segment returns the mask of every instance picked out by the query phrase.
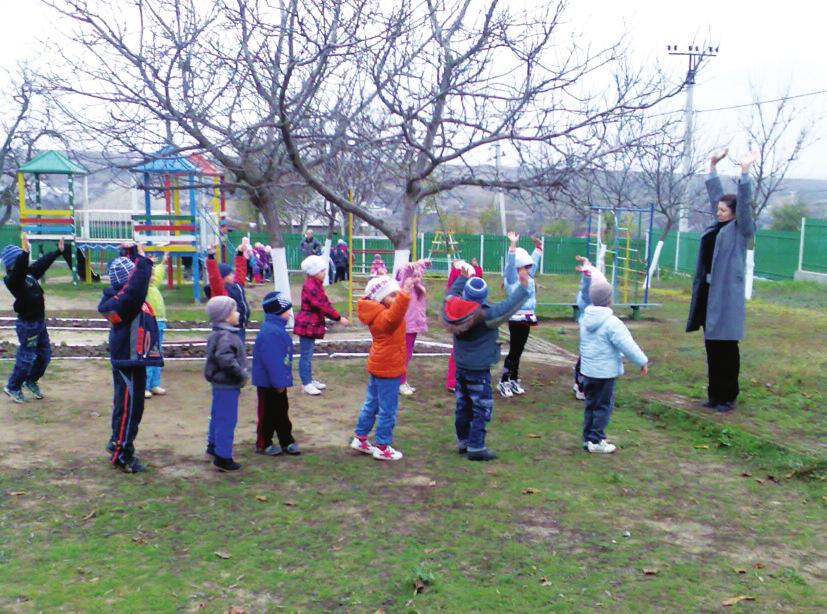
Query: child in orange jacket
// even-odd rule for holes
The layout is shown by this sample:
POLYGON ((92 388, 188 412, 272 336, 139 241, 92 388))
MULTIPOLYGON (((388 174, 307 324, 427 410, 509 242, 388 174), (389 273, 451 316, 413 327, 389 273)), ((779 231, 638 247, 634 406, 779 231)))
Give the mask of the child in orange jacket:
POLYGON ((366 286, 364 297, 358 301, 357 310, 360 321, 369 327, 373 339, 367 364, 369 376, 365 400, 358 417, 351 448, 371 456, 378 460, 398 460, 403 457, 402 453, 391 446, 398 405, 400 381, 406 369, 405 317, 409 304, 414 278, 407 278, 402 287, 390 276, 384 275, 372 279, 366 286), (376 446, 372 445, 366 438, 376 423, 376 446))

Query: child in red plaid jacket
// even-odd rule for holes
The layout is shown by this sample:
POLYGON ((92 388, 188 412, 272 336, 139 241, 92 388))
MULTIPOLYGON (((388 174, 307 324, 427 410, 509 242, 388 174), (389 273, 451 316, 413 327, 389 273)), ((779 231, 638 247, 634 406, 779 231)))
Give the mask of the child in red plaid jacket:
POLYGON ((302 289, 300 312, 295 316, 294 333, 299 336, 299 373, 304 393, 315 396, 327 387, 324 383, 312 378, 312 358, 316 340, 325 337, 325 318, 348 325, 348 320, 340 315, 330 302, 324 290, 323 281, 328 269, 328 264, 322 256, 310 255, 302 262, 301 267, 307 276, 302 289))

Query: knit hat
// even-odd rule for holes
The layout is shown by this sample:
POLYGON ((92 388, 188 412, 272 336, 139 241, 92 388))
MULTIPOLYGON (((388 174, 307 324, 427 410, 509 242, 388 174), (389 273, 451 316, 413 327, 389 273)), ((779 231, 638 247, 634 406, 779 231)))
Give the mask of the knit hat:
POLYGON ((236 301, 228 296, 218 296, 212 298, 207 302, 206 309, 206 313, 208 318, 212 324, 217 324, 226 321, 236 307, 236 301))
POLYGON ((226 263, 219 263, 218 267, 220 275, 223 278, 233 273, 235 269, 230 265, 226 263))
POLYGON ((517 269, 528 266, 533 266, 534 262, 532 258, 526 250, 522 248, 518 247, 515 250, 515 266, 517 269))
POLYGON ((118 257, 111 261, 108 270, 108 274, 110 282, 113 288, 120 289, 128 280, 131 274, 135 270, 135 265, 133 261, 125 257, 118 257))
POLYGON ((387 275, 381 275, 370 280, 367 284, 365 290, 365 298, 381 303, 384 299, 392 293, 400 291, 400 287, 397 281, 387 275))
POLYGON ((301 269, 307 276, 314 276, 321 272, 328 270, 328 264, 322 256, 310 255, 303 260, 301 264, 301 269))
POLYGON ((484 303, 488 296, 488 286, 484 279, 478 277, 470 278, 463 289, 463 298, 472 301, 479 303, 484 303))
POLYGON ((17 259, 23 252, 22 248, 16 245, 11 244, 4 247, 0 253, 0 257, 7 270, 11 270, 13 267, 17 259))
POLYGON ((280 315, 292 309, 292 304, 288 297, 277 291, 273 291, 264 296, 262 307, 265 313, 280 315))
POLYGON ((594 306, 605 307, 609 306, 611 302, 613 290, 611 285, 602 274, 596 271, 592 271, 592 280, 590 284, 589 294, 591 302, 594 306))
POLYGON ((344 245, 346 244, 344 240, 343 239, 339 239, 337 242, 338 245, 344 245))

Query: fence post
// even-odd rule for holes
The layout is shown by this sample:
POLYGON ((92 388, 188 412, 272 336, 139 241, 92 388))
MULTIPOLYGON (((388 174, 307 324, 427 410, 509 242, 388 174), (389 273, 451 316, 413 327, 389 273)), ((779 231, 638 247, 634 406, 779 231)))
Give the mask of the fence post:
MULTIPOLYGON (((485 266, 484 259, 484 243, 485 235, 480 233, 480 254, 479 263, 480 267, 484 270, 485 266)), ((450 267, 449 272, 450 274, 450 267)))
POLYGON ((805 239, 806 217, 801 219, 800 240, 799 250, 798 267, 798 271, 802 271, 803 261, 804 243, 805 239))
POLYGON ((675 272, 679 272, 680 266, 679 262, 680 250, 680 246, 681 232, 678 228, 676 239, 675 260, 675 272))
POLYGON ((541 254, 540 263, 539 270, 540 268, 539 274, 545 274, 544 268, 545 246, 545 236, 541 234, 541 254))

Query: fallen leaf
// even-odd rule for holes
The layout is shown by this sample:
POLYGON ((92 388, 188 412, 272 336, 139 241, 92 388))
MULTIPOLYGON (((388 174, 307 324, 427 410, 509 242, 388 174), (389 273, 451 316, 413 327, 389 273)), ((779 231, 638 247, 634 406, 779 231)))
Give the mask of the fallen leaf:
POLYGON ((552 584, 551 583, 547 577, 544 576, 540 578, 540 585, 543 586, 549 586, 552 584))
POLYGON ((92 519, 96 517, 97 513, 95 509, 84 516, 82 518, 83 521, 87 521, 92 519))
POLYGON ((737 574, 746 574, 747 570, 742 568, 733 568, 733 571, 737 574))
POLYGON ((228 610, 226 614, 246 614, 246 610, 240 607, 235 606, 231 606, 228 610))
POLYGON ((101 414, 98 412, 93 410, 89 412, 89 413, 91 417, 100 417, 101 414))
POLYGON ((132 538, 132 541, 137 544, 145 544, 146 542, 145 538, 142 536, 137 536, 132 538))
POLYGON ((722 606, 729 607, 737 604, 743 601, 755 601, 755 597, 746 595, 740 595, 735 597, 729 598, 722 601, 722 606))
POLYGON ((215 551, 214 554, 218 557, 222 559, 230 559, 231 555, 228 553, 221 551, 215 551))
POLYGON ((415 587, 415 590, 414 595, 419 594, 423 592, 426 586, 420 579, 416 579, 414 589, 415 587))
POLYGON ((297 502, 291 500, 287 500, 282 503, 286 506, 293 507, 297 506, 297 502))
POLYGON ((268 499, 268 497, 263 495, 257 495, 255 499, 261 502, 266 502, 268 499))
POLYGON ((759 484, 764 484, 764 480, 760 479, 757 479, 756 477, 755 481, 759 484))
POLYGON ((778 479, 773 475, 767 475, 767 479, 773 482, 778 482, 778 479))
POLYGON ((386 612, 383 607, 382 609, 381 607, 377 609, 373 614, 386 614, 386 612))
POLYGON ((9 496, 22 496, 28 494, 27 491, 8 491, 7 494, 9 496))
POLYGON ((753 564, 752 567, 756 569, 760 569, 764 568, 764 564, 760 562, 757 562, 753 564))
POLYGON ((749 472, 745 472, 747 471, 740 473, 741 477, 752 477, 752 474, 749 472))
POLYGON ((437 483, 435 480, 431 480, 428 485, 430 486, 428 487, 434 487, 438 484, 437 483))
POLYGON ((694 448, 697 449, 709 449, 709 445, 695 445, 694 448))
POLYGON ((536 439, 542 438, 542 435, 534 433, 531 433, 527 434, 528 439, 529 438, 536 439))
POLYGON ((641 572, 645 575, 658 575, 659 571, 659 570, 652 568, 643 568, 641 572))
POLYGON ((539 493, 541 491, 539 489, 530 487, 522 490, 522 494, 528 495, 535 494, 539 493))
POLYGON ((792 471, 787 474, 786 474, 785 478, 789 480, 790 479, 793 477, 794 477, 795 473, 796 472, 792 471))

